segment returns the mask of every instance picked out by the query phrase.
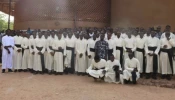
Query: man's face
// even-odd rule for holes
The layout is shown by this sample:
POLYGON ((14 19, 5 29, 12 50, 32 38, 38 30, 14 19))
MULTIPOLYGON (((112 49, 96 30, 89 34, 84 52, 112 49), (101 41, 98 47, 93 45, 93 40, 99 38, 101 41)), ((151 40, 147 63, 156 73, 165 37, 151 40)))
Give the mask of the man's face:
POLYGON ((96 40, 96 34, 93 35, 93 40, 96 40))
POLYGON ((69 32, 68 37, 71 38, 73 34, 71 32, 70 34, 69 32))
POLYGON ((104 36, 105 38, 104 34, 101 34, 100 39, 103 40, 104 40, 104 36))
POLYGON ((155 31, 151 31, 151 37, 155 37, 156 33, 155 35, 155 31))
POLYGON ((113 63, 114 60, 114 56, 111 56, 110 59, 113 63))
POLYGON ((131 60, 134 56, 133 55, 133 54, 134 53, 129 53, 128 55, 131 60))
POLYGON ((58 36, 59 41, 62 37, 62 34, 60 32, 58 35, 58 36))
POLYGON ((108 35, 108 39, 111 39, 111 33, 106 34, 108 35))

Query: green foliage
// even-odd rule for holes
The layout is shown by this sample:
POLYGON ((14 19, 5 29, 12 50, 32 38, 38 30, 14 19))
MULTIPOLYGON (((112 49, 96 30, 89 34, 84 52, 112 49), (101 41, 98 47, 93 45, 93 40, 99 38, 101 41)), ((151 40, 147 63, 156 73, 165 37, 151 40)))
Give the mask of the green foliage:
MULTIPOLYGON (((0 30, 6 30, 8 27, 8 23, 5 19, 5 14, 0 14, 0 30)), ((10 29, 12 29, 13 31, 13 27, 14 23, 12 22, 10 22, 10 29)))

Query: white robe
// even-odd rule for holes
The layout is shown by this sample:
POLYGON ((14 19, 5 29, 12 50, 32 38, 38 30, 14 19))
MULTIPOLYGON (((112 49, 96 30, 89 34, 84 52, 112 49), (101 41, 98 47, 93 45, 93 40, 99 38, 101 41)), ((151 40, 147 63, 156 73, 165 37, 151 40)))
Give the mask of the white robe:
POLYGON ((35 48, 35 54, 34 61, 34 65, 33 69, 36 71, 42 71, 42 67, 41 58, 39 54, 37 53, 41 52, 43 55, 45 51, 45 40, 41 38, 36 38, 35 41, 34 50, 35 48), (37 47, 43 47, 41 51, 38 50, 37 47))
MULTIPOLYGON (((164 52, 161 52, 160 55, 160 70, 159 70, 161 74, 165 74, 164 75, 168 74, 172 74, 172 71, 169 60, 168 53, 164 52)), ((163 49, 164 45, 167 45, 167 48, 165 49, 170 49, 175 46, 175 40, 174 39, 170 39, 168 42, 167 38, 162 38, 160 41, 160 46, 163 50, 164 48, 163 49)))
MULTIPOLYGON (((13 61, 13 65, 14 69, 21 69, 22 65, 22 47, 18 47, 14 46, 14 52, 13 61), (19 50, 20 48, 21 52, 16 51, 19 50)), ((18 36, 14 36, 15 45, 21 45, 23 38, 24 37, 18 36)))
MULTIPOLYGON (((114 44, 114 40, 112 39, 107 40, 109 39, 105 40, 107 41, 109 48, 109 50, 113 50, 113 53, 115 49, 114 44)), ((108 58, 110 58, 109 56, 108 54, 108 58)), ((110 59, 108 59, 108 60, 109 60, 110 59)))
POLYGON ((76 67, 77 72, 81 72, 85 73, 87 68, 87 66, 86 53, 85 55, 87 48, 87 40, 83 39, 82 40, 78 39, 76 42, 75 48, 76 50, 76 64, 77 62, 76 67), (80 54, 84 54, 83 55, 80 59, 80 56, 79 58, 80 54))
POLYGON ((104 70, 106 69, 102 69, 101 68, 105 67, 106 68, 107 64, 106 60, 102 59, 97 63, 96 63, 94 59, 93 59, 91 64, 87 70, 86 71, 89 75, 95 78, 102 78, 104 76, 103 71, 104 70), (94 70, 94 68, 96 68, 100 70, 94 70))
POLYGON ((29 45, 29 39, 25 37, 24 39, 23 37, 22 44, 21 45, 24 50, 24 52, 22 60, 22 68, 23 70, 31 67, 28 66, 29 64, 28 65, 30 56, 29 45))
MULTIPOLYGON (((134 38, 125 38, 123 42, 124 56, 124 58, 122 59, 126 60, 128 57, 128 52, 126 52, 127 49, 125 48, 131 48, 132 52, 135 52, 136 48, 136 42, 134 38)), ((124 61, 123 61, 123 62, 124 62, 124 61)))
MULTIPOLYGON (((107 63, 107 67, 104 69, 106 70, 105 79, 104 77, 105 82, 113 83, 111 82, 115 83, 116 82, 116 78, 115 71, 114 72, 113 68, 115 65, 119 66, 119 70, 122 71, 122 69, 119 61, 118 60, 114 60, 113 62, 110 60, 108 60, 107 63)), ((120 76, 120 82, 124 83, 123 82, 123 75, 120 74, 119 78, 120 76)))
MULTIPOLYGON (((116 47, 122 47, 123 49, 123 39, 121 37, 119 38, 116 36, 114 39, 114 49, 113 54, 115 58, 116 59, 120 61, 120 54, 121 54, 120 50, 117 50, 116 47)), ((123 56, 123 55, 122 54, 122 56, 123 56)))
POLYGON ((138 72, 136 72, 137 77, 136 78, 137 81, 140 77, 140 72, 139 74, 140 70, 140 64, 138 59, 134 58, 130 59, 131 58, 127 58, 125 61, 125 65, 123 66, 125 66, 125 70, 123 72, 123 79, 129 80, 132 81, 132 74, 131 74, 135 67, 136 69, 137 67, 138 72))
POLYGON ((2 55, 2 69, 7 69, 5 68, 12 69, 13 67, 13 54, 14 50, 13 52, 14 42, 14 38, 10 36, 4 35, 6 36, 2 37, 2 48, 3 46, 2 55), (9 48, 8 48, 10 52, 10 53, 9 55, 7 51, 4 47, 7 46, 13 46, 9 48))
POLYGON ((158 57, 157 56, 158 60, 158 73, 160 71, 159 64, 159 55, 158 55, 160 48, 160 41, 157 37, 153 37, 153 39, 150 35, 150 37, 148 37, 145 43, 145 49, 147 61, 146 64, 146 73, 150 73, 153 72, 153 56, 149 56, 148 53, 155 53, 158 57), (157 48, 154 52, 149 50, 148 47, 157 47, 157 48))
MULTIPOLYGON (((137 51, 135 51, 135 58, 137 58, 139 60, 141 69, 140 72, 141 74, 143 71, 143 56, 144 56, 146 55, 141 52, 137 51)), ((140 39, 142 38, 138 37, 136 39, 136 47, 140 49, 145 49, 145 45, 146 39, 144 38, 140 39)))
POLYGON ((54 57, 54 71, 59 72, 63 72, 64 68, 64 58, 62 57, 66 56, 66 44, 65 40, 61 39, 59 40, 55 39, 52 44, 52 48, 55 50, 59 50, 58 49, 60 46, 63 50, 63 54, 62 52, 55 52, 54 57))
MULTIPOLYGON (((65 66, 67 66, 65 67, 71 68, 72 52, 71 50, 66 50, 65 66)), ((66 46, 69 47, 76 49, 75 48, 75 44, 76 40, 75 37, 72 36, 71 40, 70 38, 68 38, 64 41, 66 41, 66 46)), ((74 49, 74 53, 73 56, 75 54, 75 50, 74 49)), ((74 61, 75 61, 75 60, 74 59, 74 61)), ((74 64, 74 66, 75 66, 75 65, 74 64)))
POLYGON ((35 40, 32 35, 29 40, 29 52, 30 50, 29 55, 28 68, 31 69, 33 69, 34 65, 34 54, 33 56, 32 52, 35 52, 34 48, 35 42, 35 40), (33 48, 32 49, 32 47, 33 47, 33 48))
POLYGON ((46 50, 47 56, 45 56, 45 65, 46 69, 50 71, 54 69, 54 56, 50 55, 52 54, 50 53, 55 51, 51 50, 53 48, 49 48, 52 47, 52 43, 54 42, 54 38, 50 36, 51 37, 48 37, 47 41, 46 39, 47 45, 46 44, 47 48, 46 46, 47 50, 47 52, 46 50))
POLYGON ((88 65, 89 67, 91 65, 92 61, 93 60, 95 56, 95 52, 90 51, 91 48, 94 49, 96 41, 95 39, 95 42, 92 38, 88 40, 88 44, 87 51, 88 56, 89 56, 90 54, 91 58, 88 57, 88 65))

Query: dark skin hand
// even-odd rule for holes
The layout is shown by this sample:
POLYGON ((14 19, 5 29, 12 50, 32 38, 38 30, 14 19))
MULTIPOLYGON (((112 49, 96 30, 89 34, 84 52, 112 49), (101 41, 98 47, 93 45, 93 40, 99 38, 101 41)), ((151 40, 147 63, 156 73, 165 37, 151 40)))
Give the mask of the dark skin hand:
POLYGON ((8 46, 3 47, 7 50, 8 54, 10 54, 10 50, 8 48, 10 47, 8 46))
POLYGON ((104 71, 101 73, 105 74, 106 72, 106 70, 102 70, 104 71))
POLYGON ((54 52, 50 52, 51 55, 54 56, 54 52))
POLYGON ((149 53, 148 54, 149 56, 153 56, 155 54, 149 53))
POLYGON ((21 52, 21 49, 16 50, 19 52, 21 52))
POLYGON ((63 49, 61 48, 63 47, 58 47, 59 50, 63 49))
POLYGON ((78 56, 81 58, 82 58, 83 54, 82 53, 78 56))
POLYGON ((88 56, 90 60, 91 56, 91 55, 88 56))
POLYGON ((37 53, 40 55, 42 55, 42 53, 40 52, 37 53))
POLYGON ((133 72, 134 70, 134 72, 138 72, 137 68, 134 68, 133 72))
POLYGON ((126 52, 132 52, 132 50, 131 49, 127 49, 126 52))
POLYGON ((162 47, 166 49, 167 47, 167 45, 165 45, 162 47))
POLYGON ((36 54, 34 53, 36 52, 32 52, 32 55, 36 54))

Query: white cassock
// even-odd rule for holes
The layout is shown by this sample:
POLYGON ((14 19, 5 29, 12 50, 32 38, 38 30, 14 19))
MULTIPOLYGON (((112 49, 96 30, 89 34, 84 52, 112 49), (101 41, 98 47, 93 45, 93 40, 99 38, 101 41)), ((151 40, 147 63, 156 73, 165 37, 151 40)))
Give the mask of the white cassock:
POLYGON ((115 50, 114 45, 114 40, 112 39, 107 40, 109 39, 105 40, 107 41, 109 47, 107 59, 110 60, 110 56, 112 55, 114 50, 115 50))
POLYGON ((137 73, 136 71, 136 77, 137 75, 136 79, 137 81, 140 77, 140 72, 139 74, 140 70, 140 64, 138 59, 134 58, 130 59, 131 58, 127 58, 125 61, 125 65, 123 66, 125 66, 125 70, 123 72, 123 79, 129 80, 132 81, 132 72, 136 67, 138 71, 137 73))
POLYGON ((16 70, 21 69, 22 63, 22 49, 21 45, 23 38, 24 37, 18 36, 14 36, 15 45, 14 48, 14 52, 13 61, 13 65, 14 69, 18 69, 16 70), (19 50, 20 48, 21 52, 16 51, 19 50))
POLYGON ((93 40, 91 37, 88 41, 87 53, 89 57, 90 54, 91 58, 88 57, 88 66, 90 66, 92 62, 93 58, 94 60, 95 54, 95 47, 94 49, 96 41, 97 40, 93 40))
POLYGON ((64 69, 64 56, 66 56, 66 44, 65 40, 62 39, 58 40, 60 39, 55 39, 52 44, 52 48, 53 48, 55 52, 54 57, 54 71, 59 72, 61 72, 62 73, 64 69), (60 47, 63 49, 58 49, 60 47))
POLYGON ((46 49, 47 48, 46 54, 47 52, 47 56, 45 58, 45 65, 46 69, 50 71, 54 69, 54 56, 51 55, 51 52, 55 52, 52 50, 52 44, 54 40, 54 38, 50 36, 49 36, 47 40, 46 39, 47 45, 46 49))
POLYGON ((86 72, 87 66, 86 54, 87 46, 87 40, 83 39, 82 40, 78 39, 76 42, 75 49, 76 47, 76 64, 77 62, 76 67, 77 72, 84 73, 86 72), (83 54, 81 58, 79 57, 81 53, 82 54, 83 54))
POLYGON ((65 64, 67 68, 71 69, 72 73, 75 71, 75 56, 74 58, 75 52, 75 44, 76 40, 75 37, 72 36, 71 38, 67 38, 65 39, 66 43, 66 53, 65 64))
POLYGON ((34 49, 35 49, 34 65, 33 70, 38 71, 43 71, 42 68, 44 65, 44 61, 43 57, 44 59, 45 45, 45 40, 41 38, 36 38, 35 41, 34 49), (40 52, 43 54, 41 55, 37 54, 40 52))
POLYGON ((22 41, 21 45, 24 50, 24 52, 22 60, 22 69, 24 70, 31 67, 28 66, 29 64, 28 65, 30 56, 29 43, 29 39, 25 37, 24 37, 22 41))
MULTIPOLYGON (((145 52, 145 45, 146 39, 144 38, 137 37, 136 40, 136 45, 135 58, 137 58, 139 60, 140 64, 140 73, 143 73, 143 64, 146 64, 145 63, 145 58, 144 60, 145 52)), ((145 66, 146 65, 144 65, 144 66, 145 66)))
POLYGON ((46 67, 47 57, 48 55, 47 48, 49 44, 48 40, 49 38, 50 37, 44 38, 46 37, 42 38, 45 40, 45 46, 44 59, 45 69, 48 69, 46 67))
POLYGON ((113 54, 115 58, 116 59, 120 61, 120 64, 124 63, 123 62, 123 40, 121 36, 120 37, 119 39, 117 36, 114 38, 114 49, 113 54))
POLYGON ((102 59, 97 63, 96 63, 94 59, 93 59, 91 64, 87 70, 86 69, 86 73, 87 73, 91 76, 95 78, 102 78, 104 76, 103 71, 104 69, 105 71, 105 69, 107 65, 107 64, 106 60, 102 59), (99 69, 97 70, 94 69, 99 69), (102 70, 102 68, 103 68, 103 69, 102 70))
MULTIPOLYGON (((119 61, 115 59, 113 62, 110 60, 107 61, 107 65, 105 69, 106 70, 105 79, 104 77, 105 82, 106 82, 113 83, 111 82, 115 83, 116 81, 116 74, 113 68, 115 66, 119 66, 119 71, 122 71, 122 69, 119 61)), ((119 82, 123 83, 123 75, 120 74, 119 79, 120 79, 119 82)))
MULTIPOLYGON (((135 52, 136 48, 136 42, 134 38, 125 38, 123 42, 124 56, 124 58, 122 59, 126 60, 128 57, 128 52, 126 52, 127 49, 131 49, 132 52, 135 52)), ((124 62, 124 61, 123 61, 123 62, 124 62)))
POLYGON ((5 68, 12 69, 13 67, 13 56, 14 50, 13 52, 14 42, 14 38, 10 36, 5 35, 5 36, 2 37, 2 48, 3 46, 2 55, 2 69, 7 69, 5 68), (7 46, 13 46, 8 48, 10 52, 10 53, 9 55, 7 51, 4 47, 7 46))
MULTIPOLYGON (((175 39, 175 35, 171 32, 170 33, 170 37, 173 39, 175 39)), ((163 34, 162 32, 161 39, 166 38, 165 33, 166 35, 165 31, 163 34)))
MULTIPOLYGON (((153 37, 153 39, 150 35, 150 37, 148 37, 145 43, 145 49, 147 61, 146 64, 146 73, 150 73, 153 72, 153 56, 149 56, 148 53, 155 53, 157 56, 157 62, 158 66, 157 64, 158 69, 158 73, 160 68, 159 67, 159 53, 158 55, 160 48, 160 41, 157 37, 153 37), (155 48, 155 50, 154 51, 148 48, 155 48)), ((156 63, 155 61, 154 63, 156 63)))
POLYGON ((128 36, 126 33, 121 33, 121 37, 124 39, 129 37, 128 36))
POLYGON ((174 47, 175 45, 175 40, 173 39, 172 38, 174 37, 171 37, 171 34, 170 37, 171 39, 169 40, 166 39, 168 38, 162 38, 160 41, 160 48, 161 46, 160 53, 160 70, 159 70, 161 74, 165 75, 169 74, 173 74, 172 73, 173 68, 172 70, 173 67, 173 58, 171 54, 172 52, 172 47, 174 47), (164 47, 164 45, 167 45, 167 48, 166 49, 162 47, 164 47), (172 61, 172 65, 171 66, 170 60, 172 61), (170 55, 170 57, 169 59, 168 51, 170 55))
POLYGON ((30 50, 29 55, 28 68, 31 69, 33 69, 34 65, 34 55, 31 53, 36 51, 34 49, 35 42, 35 38, 34 40, 33 35, 31 35, 29 41, 29 52, 30 50))

